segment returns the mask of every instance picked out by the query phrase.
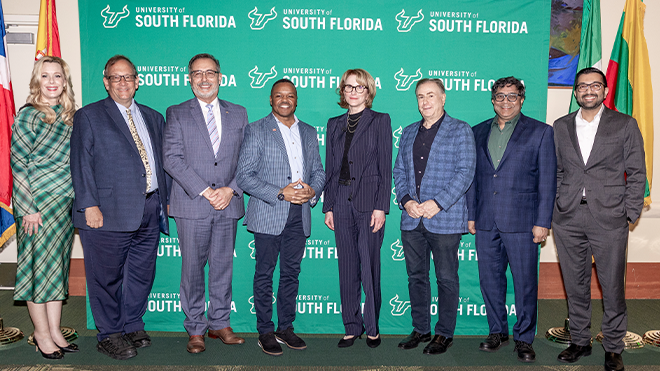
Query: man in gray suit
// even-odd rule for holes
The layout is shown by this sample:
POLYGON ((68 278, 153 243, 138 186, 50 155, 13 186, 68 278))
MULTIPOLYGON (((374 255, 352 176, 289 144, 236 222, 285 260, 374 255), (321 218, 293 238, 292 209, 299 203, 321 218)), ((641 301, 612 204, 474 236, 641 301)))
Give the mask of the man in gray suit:
POLYGON ((297 106, 297 90, 291 81, 283 79, 273 83, 270 98, 273 113, 246 126, 236 177, 237 183, 250 197, 245 222, 248 230, 254 233, 255 251, 254 299, 260 348, 267 354, 277 356, 283 353, 278 342, 286 344, 290 348, 300 350, 307 348, 305 342, 294 334, 292 324, 295 319, 298 288, 298 278, 306 240, 311 232, 311 209, 317 202, 324 188, 325 176, 321 162, 316 129, 298 119, 294 114, 297 106), (276 332, 272 319, 272 275, 280 255, 280 279, 277 296, 278 327, 276 332))
POLYGON ((210 54, 198 54, 191 59, 188 66, 191 85, 195 98, 168 108, 166 115, 167 123, 164 135, 164 169, 175 179, 170 196, 170 211, 176 222, 181 249, 182 267, 180 292, 182 308, 186 316, 184 326, 190 337, 186 349, 191 353, 199 353, 205 350, 204 336, 208 329, 210 338, 219 338, 226 344, 241 344, 245 341, 233 333, 229 320, 232 299, 231 290, 233 259, 237 222, 244 214, 243 194, 234 177, 244 129, 248 122, 245 108, 217 98, 219 85, 222 77, 218 60, 210 54), (209 264, 209 305, 205 315, 205 286, 204 267, 209 264))
POLYGON ((555 121, 554 125, 557 162, 557 194, 553 218, 553 229, 567 297, 571 332, 571 345, 557 356, 559 361, 571 363, 591 354, 591 297, 590 286, 593 255, 603 295, 604 314, 601 327, 604 337, 602 343, 605 350, 605 370, 624 370, 621 354, 624 348, 623 339, 627 331, 627 316, 625 298, 626 251, 629 232, 629 223, 634 223, 640 215, 643 205, 646 177, 643 140, 635 119, 607 108, 602 104, 608 93, 607 82, 603 73, 597 68, 585 68, 576 74, 574 94, 581 109, 555 121))

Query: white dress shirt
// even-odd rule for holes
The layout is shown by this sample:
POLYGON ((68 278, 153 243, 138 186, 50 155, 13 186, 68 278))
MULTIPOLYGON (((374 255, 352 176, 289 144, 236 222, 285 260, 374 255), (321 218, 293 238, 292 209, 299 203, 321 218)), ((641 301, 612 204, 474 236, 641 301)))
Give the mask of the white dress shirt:
POLYGON ((304 170, 304 166, 301 139, 297 117, 294 114, 294 124, 289 128, 281 122, 273 115, 280 129, 283 138, 287 153, 291 170, 291 176, 292 174, 291 182, 295 182, 298 180, 303 178, 304 170))
MULTIPOLYGON (((589 157, 592 150, 595 138, 601 117, 604 110, 604 105, 602 105, 599 111, 591 122, 586 121, 582 116, 582 109, 581 107, 576 116, 576 132, 584 164, 586 165, 589 157)), ((587 195, 583 188, 583 197, 587 195)))

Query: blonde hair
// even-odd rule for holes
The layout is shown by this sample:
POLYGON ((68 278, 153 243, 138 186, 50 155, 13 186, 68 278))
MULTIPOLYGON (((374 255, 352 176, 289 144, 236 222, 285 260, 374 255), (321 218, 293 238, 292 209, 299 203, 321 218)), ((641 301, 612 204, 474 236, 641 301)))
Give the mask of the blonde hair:
POLYGON ((371 108, 374 99, 376 95, 376 87, 375 82, 373 78, 366 70, 362 69, 348 69, 343 75, 340 81, 339 86, 337 89, 337 93, 340 97, 338 104, 343 108, 348 108, 349 106, 345 99, 344 92, 344 88, 346 85, 346 81, 351 75, 355 76, 358 83, 366 87, 368 93, 365 104, 367 108, 371 108))
POLYGON ((54 123, 57 117, 56 112, 52 109, 48 103, 44 102, 41 91, 41 74, 44 63, 56 63, 61 66, 63 73, 63 77, 65 82, 62 93, 58 99, 58 103, 63 106, 62 116, 64 123, 69 126, 73 125, 73 117, 76 111, 74 94, 72 85, 70 69, 68 65, 63 59, 53 56, 44 56, 35 63, 32 73, 29 86, 30 88, 30 93, 27 99, 27 103, 31 104, 34 108, 46 114, 41 120, 46 123, 50 124, 54 123))

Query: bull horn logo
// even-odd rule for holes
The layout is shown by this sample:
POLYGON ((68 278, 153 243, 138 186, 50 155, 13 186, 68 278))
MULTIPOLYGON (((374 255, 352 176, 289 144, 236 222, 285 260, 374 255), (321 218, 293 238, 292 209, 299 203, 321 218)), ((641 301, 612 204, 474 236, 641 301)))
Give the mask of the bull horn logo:
POLYGON ((262 73, 258 72, 258 67, 256 66, 251 70, 249 71, 248 75, 252 80, 250 84, 251 88, 263 88, 268 81, 276 77, 277 73, 273 65, 269 73, 262 73))
POLYGON ((268 14, 259 14, 256 6, 253 10, 248 13, 248 16, 251 20, 250 28, 253 30, 259 30, 263 29, 266 24, 271 20, 275 19, 277 16, 274 6, 268 14))
POLYGON ((403 316, 405 313, 410 307, 411 306, 410 301, 405 301, 399 300, 399 297, 397 293, 389 302, 389 303, 392 307, 391 314, 394 316, 403 316))
POLYGON ((406 91, 416 82, 422 79, 421 69, 418 69, 414 75, 403 75, 404 69, 402 68, 396 73, 395 73, 394 77, 397 81, 396 90, 401 91, 406 91))
MULTIPOLYGON (((254 296, 252 296, 248 298, 248 302, 251 306, 250 311, 251 314, 256 314, 254 299, 254 296)), ((275 304, 276 300, 275 294, 273 292, 272 297, 272 304, 275 304)))
POLYGON ((390 247, 393 252, 392 259, 395 261, 404 261, 405 259, 404 250, 403 252, 403 247, 400 240, 398 239, 393 243, 392 243, 390 247))
POLYGON ((101 14, 104 18, 103 26, 106 28, 115 28, 121 20, 129 16, 130 12, 127 5, 124 6, 122 12, 114 12, 110 11, 110 5, 107 5, 101 12, 101 14))
POLYGON ((399 144, 400 138, 402 134, 402 131, 403 129, 401 125, 399 128, 393 131, 393 137, 395 138, 395 142, 394 144, 395 148, 399 149, 399 144))
POLYGON ((395 18, 398 23, 397 30, 400 32, 409 32, 415 24, 422 21, 424 17, 422 13, 422 9, 420 9, 416 16, 405 16, 405 10, 403 10, 396 15, 395 18))

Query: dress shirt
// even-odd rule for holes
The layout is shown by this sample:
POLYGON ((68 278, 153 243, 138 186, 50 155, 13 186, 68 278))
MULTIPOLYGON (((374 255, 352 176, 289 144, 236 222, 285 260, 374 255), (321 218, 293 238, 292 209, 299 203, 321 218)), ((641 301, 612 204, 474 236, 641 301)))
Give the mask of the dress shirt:
MULTIPOLYGON (((440 126, 445 117, 445 113, 444 112, 440 119, 427 129, 422 123, 420 126, 413 145, 413 161, 417 196, 420 197, 420 188, 427 164, 430 151, 440 126)), ((401 198, 401 204, 404 205, 413 198, 408 194, 401 198)), ((439 208, 443 209, 438 202, 434 200, 439 208)))
POLYGON ((303 178, 304 172, 304 168, 302 146, 297 116, 294 115, 294 124, 289 128, 281 122, 273 115, 280 129, 285 146, 291 170, 291 183, 303 178))
MULTIPOLYGON (((599 111, 591 122, 587 122, 582 116, 582 108, 580 108, 576 116, 576 132, 580 149, 585 166, 587 164, 593 145, 599 124, 604 109, 602 103, 599 111)), ((583 188, 582 196, 585 197, 586 193, 585 189, 583 188)))
MULTIPOLYGON (((158 183, 155 165, 155 161, 151 139, 145 122, 138 107, 135 103, 133 99, 129 108, 139 137, 142 142, 145 149, 151 170, 151 189, 147 192, 152 192, 158 189, 158 183)), ((121 114, 125 121, 126 125, 130 128, 128 117, 125 106, 115 102, 121 114)))
MULTIPOLYGON (((222 135, 221 115, 221 111, 219 105, 219 101, 217 96, 211 104, 213 105, 212 109, 215 120, 216 125, 219 138, 219 144, 221 143, 222 135)), ((199 103, 202 110, 204 116, 205 124, 208 123, 208 110, 207 106, 209 103, 204 102, 199 99, 197 99, 199 103)))
POLYGON ((497 169, 505 151, 508 143, 514 131, 520 117, 520 113, 511 120, 506 122, 505 123, 504 128, 500 129, 498 117, 496 116, 492 121, 490 134, 488 142, 488 150, 492 160, 494 168, 497 169))

